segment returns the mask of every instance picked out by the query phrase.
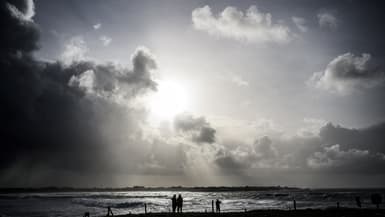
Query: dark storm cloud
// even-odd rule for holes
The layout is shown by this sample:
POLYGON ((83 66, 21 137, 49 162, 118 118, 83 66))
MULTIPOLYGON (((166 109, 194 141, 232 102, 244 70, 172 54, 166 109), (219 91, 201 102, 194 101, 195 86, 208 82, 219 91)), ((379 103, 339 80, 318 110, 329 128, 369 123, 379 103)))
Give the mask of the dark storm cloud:
POLYGON ((192 115, 186 114, 181 114, 174 118, 174 127, 178 130, 184 133, 191 135, 192 142, 193 141, 197 143, 210 143, 210 144, 215 142, 215 135, 216 131, 215 129, 211 127, 210 123, 206 121, 207 120, 203 117, 193 117, 192 115))
POLYGON ((356 56, 351 53, 346 53, 337 57, 328 64, 324 72, 319 72, 314 74, 310 81, 310 84, 314 84, 316 87, 328 90, 335 91, 343 93, 349 92, 356 89, 371 88, 379 85, 384 83, 385 77, 385 72, 384 67, 377 63, 376 64, 370 54, 365 53, 360 56, 356 56))
MULTIPOLYGON (((79 61, 68 66, 59 62, 49 63, 35 60, 30 53, 38 47, 38 39, 39 33, 36 25, 27 15, 29 9, 33 8, 33 1, 2 1, 0 7, 0 21, 2 25, 0 60, 1 77, 0 84, 1 118, 0 133, 1 137, 0 168, 0 184, 7 185, 21 183, 26 185, 35 184, 48 184, 56 177, 49 177, 45 180, 38 180, 37 176, 43 176, 40 172, 55 171, 57 175, 63 170, 62 176, 65 172, 96 173, 128 172, 135 169, 135 165, 130 164, 123 166, 119 166, 120 159, 126 159, 125 155, 119 152, 137 154, 137 158, 133 157, 124 162, 139 160, 144 151, 138 148, 134 148, 134 144, 138 146, 144 143, 140 138, 140 124, 144 119, 144 111, 129 107, 119 100, 130 100, 144 92, 156 89, 156 85, 151 76, 150 71, 156 68, 156 62, 152 55, 144 48, 138 48, 132 56, 133 69, 127 69, 111 64, 99 64, 89 61, 79 61), (34 181, 29 180, 27 174, 36 173, 33 177, 34 181), (110 156, 115 156, 114 161, 109 160, 110 156), (118 153, 113 153, 114 148, 118 153)), ((72 179, 70 183, 76 183, 76 179, 72 179)))
POLYGON ((348 173, 365 174, 369 173, 380 174, 384 174, 383 166, 385 165, 385 161, 384 154, 380 153, 374 153, 368 150, 362 149, 349 148, 342 149, 340 144, 334 144, 336 145, 324 146, 321 151, 317 151, 307 159, 308 161, 307 163, 310 168, 314 169, 319 172, 332 173, 348 173))
POLYGON ((215 135, 216 131, 215 129, 210 127, 211 126, 205 126, 201 128, 198 135, 195 135, 192 140, 198 143, 214 143, 215 141, 215 135))
POLYGON ((0 21, 1 25, 2 33, 0 37, 1 43, 1 55, 15 55, 17 51, 24 52, 30 52, 38 47, 37 41, 39 37, 39 33, 36 25, 30 20, 19 16, 20 15, 27 16, 28 11, 32 6, 33 2, 29 1, 21 0, 9 2, 6 1, 2 1, 0 8, 1 17, 0 21))
POLYGON ((146 48, 140 47, 135 52, 132 57, 133 69, 122 68, 111 63, 103 64, 98 64, 91 62, 77 62, 67 67, 70 71, 84 71, 81 73, 75 73, 70 79, 68 83, 70 86, 77 87, 82 90, 94 93, 100 96, 102 95, 109 96, 112 94, 123 94, 124 96, 129 98, 138 94, 143 90, 147 90, 149 89, 156 90, 156 83, 151 78, 150 70, 156 69, 156 63, 154 58, 146 48))
POLYGON ((232 172, 234 172, 234 170, 244 169, 249 168, 244 162, 238 161, 231 155, 220 155, 222 156, 217 156, 217 157, 214 162, 221 168, 223 168, 232 172))
POLYGON ((363 149, 367 149, 374 152, 378 152, 385 153, 385 143, 384 139, 385 131, 385 124, 383 122, 366 128, 358 129, 352 129, 346 128, 336 125, 330 123, 321 128, 320 132, 320 136, 323 144, 339 144, 344 145, 349 148, 363 149))

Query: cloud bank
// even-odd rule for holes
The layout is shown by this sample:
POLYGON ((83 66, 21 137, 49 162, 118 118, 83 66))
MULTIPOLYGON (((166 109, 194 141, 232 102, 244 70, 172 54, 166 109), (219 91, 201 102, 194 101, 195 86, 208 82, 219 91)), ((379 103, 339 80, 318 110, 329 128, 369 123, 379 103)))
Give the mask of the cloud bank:
MULTIPOLYGON (((341 173, 346 174, 364 175, 371 174, 384 174, 385 156, 385 148, 382 136, 385 132, 384 123, 366 128, 358 129, 351 129, 328 123, 319 129, 318 134, 310 136, 296 136, 292 137, 274 136, 263 136, 257 139, 251 144, 242 144, 234 145, 234 142, 227 143, 223 143, 223 147, 216 152, 215 161, 216 165, 221 168, 224 172, 232 173, 237 172, 245 175, 258 174, 267 170, 274 174, 279 172, 285 173, 288 177, 290 172, 305 174, 323 174, 327 176, 333 174, 341 173)), ((326 181, 324 184, 333 184, 326 181)))

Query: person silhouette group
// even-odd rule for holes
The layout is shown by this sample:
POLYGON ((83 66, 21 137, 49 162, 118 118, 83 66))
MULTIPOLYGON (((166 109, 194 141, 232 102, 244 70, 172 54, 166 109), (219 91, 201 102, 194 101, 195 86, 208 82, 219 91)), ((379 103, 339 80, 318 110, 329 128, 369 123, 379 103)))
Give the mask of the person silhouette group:
MULTIPOLYGON (((181 194, 178 195, 174 194, 171 199, 172 211, 173 213, 178 212, 178 213, 182 213, 183 209, 183 198, 181 194)), ((221 211, 221 205, 222 201, 218 199, 214 200, 211 200, 212 211, 214 214, 214 204, 215 206, 215 212, 220 213, 221 211)), ((379 206, 382 202, 382 199, 381 194, 376 193, 378 194, 372 194, 371 197, 372 203, 376 205, 377 209, 379 206)), ((356 196, 355 199, 357 207, 361 208, 362 204, 360 196, 356 196)), ((107 206, 107 215, 105 216, 114 216, 111 207, 107 206)), ((83 216, 84 217, 90 217, 90 212, 85 212, 83 216)), ((294 211, 295 209, 296 211, 296 200, 293 200, 294 211)), ((336 202, 337 206, 337 209, 340 208, 340 202, 338 201, 336 202)), ((147 204, 143 204, 145 205, 145 213, 147 213, 147 204)), ((207 212, 207 209, 204 211, 207 212)), ((246 208, 245 211, 246 213, 246 208)))
POLYGON ((176 197, 175 193, 171 199, 172 203, 172 211, 174 214, 177 210, 178 213, 181 213, 182 211, 183 203, 183 199, 180 193, 178 197, 176 197))

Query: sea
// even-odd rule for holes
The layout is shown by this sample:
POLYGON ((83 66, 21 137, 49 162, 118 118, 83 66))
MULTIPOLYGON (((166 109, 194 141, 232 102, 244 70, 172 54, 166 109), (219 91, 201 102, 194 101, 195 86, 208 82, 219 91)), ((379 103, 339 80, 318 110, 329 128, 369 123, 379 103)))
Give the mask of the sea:
POLYGON ((297 209, 305 209, 309 208, 318 209, 336 208, 338 202, 340 207, 357 207, 355 198, 360 197, 363 208, 376 208, 371 202, 371 194, 376 193, 380 193, 384 197, 385 189, 290 189, 288 190, 239 191, 212 192, 182 191, 135 191, 69 192, 29 193, 0 193, 0 216, 25 217, 68 217, 83 216, 85 212, 89 212, 91 216, 105 216, 107 212, 107 207, 111 207, 114 214, 145 213, 145 203, 147 207, 147 212, 171 212, 171 197, 175 194, 181 194, 184 200, 183 207, 183 212, 211 212, 211 208, 212 200, 220 199, 221 203, 221 212, 241 212, 259 209, 281 209, 286 210, 293 209, 293 201, 295 198, 297 209))

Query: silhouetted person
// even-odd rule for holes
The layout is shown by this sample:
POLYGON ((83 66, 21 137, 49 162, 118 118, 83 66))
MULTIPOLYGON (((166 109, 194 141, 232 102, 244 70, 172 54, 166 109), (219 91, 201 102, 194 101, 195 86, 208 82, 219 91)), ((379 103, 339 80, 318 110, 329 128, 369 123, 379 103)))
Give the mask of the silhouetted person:
POLYGON ((212 211, 214 214, 214 200, 212 200, 212 211))
POLYGON ((294 198, 293 203, 293 207, 295 211, 296 209, 296 200, 294 198))
POLYGON ((216 212, 218 212, 219 214, 220 210, 220 206, 221 202, 218 198, 216 201, 216 212))
POLYGON ((359 196, 357 196, 358 197, 355 197, 356 204, 360 209, 361 207, 361 201, 359 196))
POLYGON ((111 207, 106 208, 109 209, 107 211, 107 215, 105 216, 114 216, 113 211, 112 213, 111 207))
POLYGON ((90 216, 89 212, 85 212, 83 217, 90 217, 90 216))
POLYGON ((175 193, 171 199, 172 203, 172 212, 175 213, 177 205, 177 199, 175 193))
POLYGON ((379 208, 379 206, 382 202, 382 198, 380 194, 372 194, 371 197, 372 204, 375 204, 377 208, 378 210, 379 208))
POLYGON ((180 213, 182 212, 183 203, 183 199, 180 193, 176 201, 177 207, 177 212, 181 212, 180 213))

